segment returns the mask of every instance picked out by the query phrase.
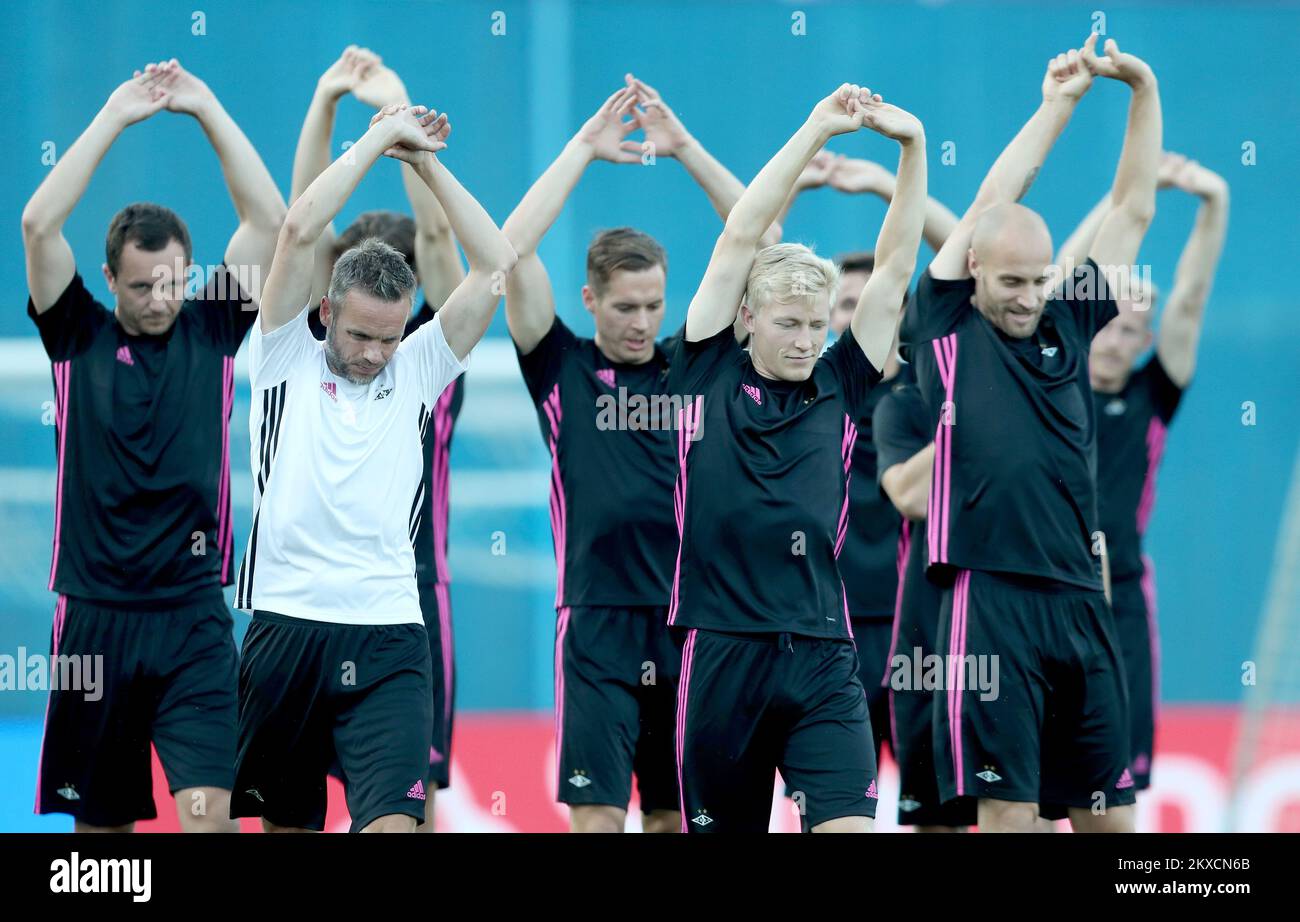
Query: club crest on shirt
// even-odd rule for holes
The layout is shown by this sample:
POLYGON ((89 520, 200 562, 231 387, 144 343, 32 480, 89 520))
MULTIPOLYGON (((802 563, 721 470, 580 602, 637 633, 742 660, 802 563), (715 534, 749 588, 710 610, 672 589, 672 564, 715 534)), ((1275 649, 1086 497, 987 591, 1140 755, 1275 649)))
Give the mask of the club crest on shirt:
POLYGON ((393 391, 393 387, 386 387, 378 390, 374 399, 377 401, 382 400, 391 395, 393 391))
POLYGON ((597 376, 607 387, 614 388, 616 379, 615 376, 615 370, 611 368, 606 368, 595 371, 597 376))
POLYGON ((762 405, 762 398, 761 391, 755 386, 747 384, 742 384, 741 387, 746 394, 753 399, 756 404, 760 406, 762 405))
POLYGON ((1058 346, 1051 346, 1047 347, 1042 347, 1041 354, 1046 357, 1051 358, 1056 356, 1058 350, 1058 346))
POLYGON ((1109 401, 1104 407, 1104 412, 1109 416, 1118 416, 1124 414, 1127 408, 1126 400, 1117 397, 1109 401))
POLYGON ((336 389, 336 384, 333 382, 322 381, 320 386, 323 392, 329 396, 331 400, 337 402, 336 389))

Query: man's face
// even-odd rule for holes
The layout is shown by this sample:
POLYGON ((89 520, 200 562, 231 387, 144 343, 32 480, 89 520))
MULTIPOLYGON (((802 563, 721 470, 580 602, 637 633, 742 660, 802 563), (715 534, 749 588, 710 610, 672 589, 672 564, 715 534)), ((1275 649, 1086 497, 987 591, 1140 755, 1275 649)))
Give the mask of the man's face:
POLYGON ((1035 234, 1014 235, 1004 233, 979 259, 972 250, 969 255, 971 273, 976 282, 975 305, 990 322, 1008 336, 1015 338, 1026 338, 1034 334, 1040 321, 1047 299, 1046 288, 1052 255, 1050 238, 1035 234))
POLYGON ((749 349, 756 370, 765 376, 786 381, 803 381, 808 379, 824 346, 830 324, 831 308, 828 291, 786 303, 774 301, 761 305, 756 312, 747 304, 742 308, 744 325, 750 334, 749 349))
POLYGON ((1150 346, 1152 339, 1150 328, 1151 304, 1146 300, 1124 300, 1117 301, 1119 312, 1094 338, 1091 345, 1089 364, 1090 372, 1094 382, 1108 384, 1121 384, 1126 381, 1138 357, 1150 346))
POLYGON ((321 320, 327 328, 325 347, 328 366, 333 373, 354 384, 368 385, 387 365, 399 345, 411 307, 410 300, 384 301, 354 289, 347 292, 339 305, 332 305, 327 296, 321 302, 321 320))
POLYGON ((584 285, 582 293, 584 305, 592 313, 596 329, 596 342, 606 357, 615 362, 637 364, 649 361, 654 356, 654 344, 663 321, 666 278, 663 266, 656 265, 640 271, 614 270, 600 295, 589 285, 584 285))
POLYGON ((189 265, 183 246, 177 240, 170 240, 163 249, 155 251, 142 250, 133 240, 126 242, 120 255, 116 275, 105 265, 102 270, 109 288, 116 298, 116 317, 126 332, 132 335, 159 335, 167 332, 174 323, 184 300, 184 288, 189 265))
POLYGON ((841 273, 837 297, 830 321, 830 327, 838 335, 842 334, 850 325, 861 294, 871 274, 867 271, 852 271, 841 273))

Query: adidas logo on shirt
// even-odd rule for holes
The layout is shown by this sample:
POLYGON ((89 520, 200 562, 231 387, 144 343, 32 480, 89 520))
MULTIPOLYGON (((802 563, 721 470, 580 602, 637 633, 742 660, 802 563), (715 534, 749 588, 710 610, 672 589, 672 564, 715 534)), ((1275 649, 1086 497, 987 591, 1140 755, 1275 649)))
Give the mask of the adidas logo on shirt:
POLYGON ((116 360, 132 367, 134 364, 133 358, 127 346, 122 344, 116 351, 116 360))
POLYGON ((743 391, 751 397, 757 405, 761 406, 762 402, 762 398, 760 390, 756 386, 745 384, 741 385, 743 391))
POLYGON ((611 388, 615 387, 615 370, 611 368, 599 369, 596 372, 597 377, 607 386, 611 388))
POLYGON ((337 401, 337 397, 336 392, 337 390, 335 382, 322 381, 321 384, 321 390, 329 396, 331 400, 337 401))

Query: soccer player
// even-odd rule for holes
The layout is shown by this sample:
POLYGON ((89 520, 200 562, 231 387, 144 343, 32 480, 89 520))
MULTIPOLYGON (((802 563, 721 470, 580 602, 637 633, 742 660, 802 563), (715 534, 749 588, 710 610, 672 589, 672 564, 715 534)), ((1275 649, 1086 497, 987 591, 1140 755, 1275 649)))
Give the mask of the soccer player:
POLYGON ((768 827, 774 772, 779 769, 800 810, 804 830, 869 832, 877 801, 870 721, 853 645, 847 600, 836 561, 846 536, 852 451, 857 429, 890 348, 922 232, 926 194, 924 136, 919 120, 860 87, 846 83, 816 106, 803 125, 764 167, 732 210, 687 315, 686 329, 669 372, 669 391, 686 401, 678 434, 679 468, 675 499, 681 537, 668 622, 686 630, 677 714, 677 750, 683 829, 694 832, 764 831, 768 827), (799 244, 760 247, 760 238, 780 210, 801 170, 830 137, 866 126, 900 143, 899 185, 879 234, 874 271, 864 287, 849 328, 823 356, 836 282, 836 267, 799 244), (740 348, 730 330, 739 306, 751 339, 748 353, 740 348))
MULTIPOLYGON (((1154 570, 1150 559, 1142 553, 1142 541, 1154 506, 1157 472, 1162 459, 1167 429, 1193 374, 1203 317, 1226 234, 1229 208, 1229 186, 1218 174, 1178 154, 1164 154, 1158 179, 1159 188, 1176 188, 1200 199, 1196 221, 1178 262, 1175 279, 1155 338, 1150 331, 1157 295, 1150 287, 1138 290, 1136 298, 1116 300, 1120 311, 1093 340, 1089 364, 1098 430, 1098 492, 1101 525, 1109 558, 1112 608, 1126 672, 1131 726, 1131 772, 1136 792, 1149 788, 1159 687, 1158 676, 1159 651, 1154 570), (1155 353, 1139 368, 1136 361, 1155 341, 1155 353)), ((1109 195, 1094 208, 1058 253, 1058 265, 1081 262, 1110 209, 1109 195)))
POLYGON ((583 301, 597 328, 593 338, 578 337, 556 314, 554 292, 536 248, 588 166, 596 160, 639 165, 643 147, 626 137, 639 127, 655 156, 676 158, 687 168, 725 219, 744 187, 690 135, 656 90, 628 73, 625 86, 610 96, 530 189, 503 227, 520 258, 509 280, 506 301, 508 325, 552 460, 551 515, 557 564, 555 676, 558 800, 569 805, 572 832, 622 832, 635 774, 645 832, 674 832, 680 830, 673 749, 673 715, 680 651, 666 625, 676 535, 671 498, 676 471, 674 417, 665 399, 665 375, 675 339, 655 341, 663 320, 667 257, 650 235, 625 227, 600 232, 588 249, 583 301))
MULTIPOLYGON (((435 832, 436 791, 449 787, 455 686, 449 567, 447 561, 449 525, 449 456, 454 427, 464 400, 464 376, 455 378, 442 393, 423 428, 424 469, 421 504, 414 542, 420 605, 430 645, 433 686, 433 742, 426 785, 425 819, 418 831, 435 832)), ((411 267, 425 296, 422 304, 406 323, 404 338, 430 320, 465 274, 446 216, 436 197, 408 163, 401 164, 401 173, 414 218, 389 210, 364 212, 338 236, 328 226, 317 244, 309 325, 317 340, 327 336, 318 305, 338 256, 369 238, 378 238, 396 249, 411 267)), ((291 195, 291 205, 327 166, 338 100, 349 93, 366 105, 376 108, 391 104, 411 104, 404 83, 373 51, 352 44, 320 78, 301 131, 295 157, 291 195)))
POLYGON ((119 86, 33 195, 21 218, 30 295, 27 307, 54 368, 57 471, 54 544, 49 587, 58 593, 51 642, 51 656, 102 657, 103 695, 92 702, 79 690, 51 689, 38 776, 36 813, 71 813, 77 831, 132 831, 136 819, 154 819, 150 743, 157 749, 184 831, 238 831, 228 814, 235 744, 237 655, 222 587, 230 583, 232 546, 228 426, 233 404, 235 352, 255 318, 262 270, 269 265, 286 207, 259 155, 208 87, 174 60, 150 65, 119 86), (197 280, 188 228, 172 210, 151 203, 130 204, 115 216, 108 230, 103 277, 116 302, 110 312, 87 289, 62 230, 101 161, 123 130, 165 109, 196 118, 217 154, 239 221, 220 266, 197 280))
MULTIPOLYGON (((882 747, 892 734, 887 678, 899 581, 898 552, 901 516, 880 489, 877 476, 877 447, 871 427, 875 408, 892 388, 900 365, 892 348, 882 370, 883 378, 870 392, 854 445, 849 492, 848 532, 839 559, 859 662, 859 677, 867 693, 876 759, 879 765, 882 747)), ((896 189, 896 176, 887 168, 872 161, 822 151, 804 168, 786 205, 785 212, 800 193, 825 186, 850 195, 873 194, 890 203, 896 189)), ((874 253, 863 251, 842 255, 836 260, 840 275, 827 338, 831 343, 849 327, 862 291, 874 267, 874 253)), ((958 221, 938 200, 927 198, 923 236, 936 252, 958 221)))
POLYGON ((450 129, 446 116, 394 103, 378 111, 361 140, 320 174, 288 211, 250 344, 255 511, 250 542, 239 574, 237 605, 253 614, 241 661, 239 735, 232 815, 261 815, 267 831, 320 830, 325 816, 325 774, 336 756, 345 780, 353 831, 408 832, 424 819, 433 721, 430 652, 419 602, 413 545, 423 477, 421 432, 447 384, 465 369, 470 352, 489 324, 515 256, 501 231, 436 157, 450 129), (384 154, 407 161, 438 198, 469 259, 469 273, 430 322, 402 341, 417 280, 401 255, 379 240, 368 240, 339 257, 320 307, 327 334, 323 343, 312 337, 307 320, 315 250, 320 236, 371 166, 384 154))
POLYGON ((947 654, 944 687, 936 691, 935 752, 941 798, 976 797, 981 831, 1029 831, 1040 814, 1047 819, 1069 817, 1075 830, 1132 831, 1134 792, 1128 765, 1129 734, 1123 668, 1099 573, 1095 473, 1096 424, 1087 367, 1088 344, 1117 313, 1110 291, 1125 276, 1153 216, 1162 121, 1155 77, 1147 65, 1108 40, 1104 57, 1095 55, 1095 33, 1083 47, 1053 59, 1043 82, 1043 104, 996 161, 973 203, 926 271, 905 314, 902 337, 916 359, 918 380, 935 426, 934 468, 926 522, 930 576, 947 581, 938 634, 947 654), (1112 207, 1089 250, 1089 260, 1048 299, 1052 241, 1042 217, 1018 204, 1095 74, 1129 84, 1132 92, 1126 137, 1111 192, 1112 207))
POLYGON ((932 740, 933 688, 941 678, 937 632, 942 591, 926 577, 925 522, 934 456, 929 413, 917 385, 913 366, 905 363, 876 407, 871 431, 878 454, 878 485, 903 518, 897 549, 898 582, 888 658, 888 706, 891 719, 891 748, 898 763, 900 775, 899 825, 914 825, 917 832, 958 832, 975 822, 975 802, 968 797, 943 803, 938 792, 932 740))

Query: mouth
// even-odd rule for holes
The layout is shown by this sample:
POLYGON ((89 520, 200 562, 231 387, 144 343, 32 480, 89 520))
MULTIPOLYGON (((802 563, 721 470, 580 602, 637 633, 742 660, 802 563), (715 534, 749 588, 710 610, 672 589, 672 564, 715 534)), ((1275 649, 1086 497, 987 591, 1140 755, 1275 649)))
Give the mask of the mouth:
POLYGON ((639 339, 633 339, 629 338, 624 341, 629 350, 635 352, 643 351, 647 344, 647 340, 643 338, 639 339))

